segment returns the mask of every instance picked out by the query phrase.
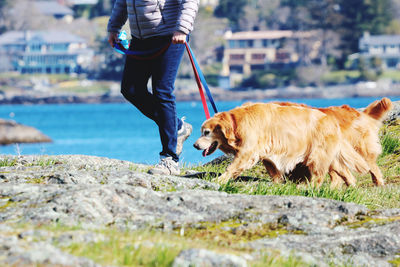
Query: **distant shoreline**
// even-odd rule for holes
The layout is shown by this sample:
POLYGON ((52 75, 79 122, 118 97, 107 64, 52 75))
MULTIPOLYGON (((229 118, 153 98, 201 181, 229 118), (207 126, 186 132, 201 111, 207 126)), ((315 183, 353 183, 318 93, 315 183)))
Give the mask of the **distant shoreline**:
MULTIPOLYGON (((229 90, 225 90, 218 88, 211 88, 212 94, 215 101, 234 101, 253 100, 276 99, 287 99, 338 98, 368 97, 395 96, 400 96, 400 85, 397 84, 386 87, 380 87, 370 88, 366 86, 352 85, 332 86, 320 88, 312 87, 298 88, 300 87, 289 87, 277 89, 259 90, 261 89, 235 91, 229 90)), ((0 104, 19 104, 23 105, 48 104, 74 104, 85 103, 90 104, 113 103, 122 103, 127 102, 119 92, 100 94, 57 94, 42 92, 36 92, 30 91, 29 94, 21 94, 8 96, 0 95, 0 104)), ((175 91, 176 100, 180 102, 189 101, 200 101, 201 99, 198 90, 190 89, 179 89, 175 91)))

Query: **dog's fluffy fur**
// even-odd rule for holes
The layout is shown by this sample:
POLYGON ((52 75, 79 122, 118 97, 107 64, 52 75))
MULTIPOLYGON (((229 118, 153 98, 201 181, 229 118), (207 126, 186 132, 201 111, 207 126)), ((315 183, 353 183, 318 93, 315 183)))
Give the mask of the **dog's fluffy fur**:
MULTIPOLYGON (((392 102, 387 98, 382 98, 384 99, 374 101, 362 112, 359 111, 346 105, 339 107, 319 108, 317 109, 330 116, 335 117, 339 124, 343 136, 361 156, 366 162, 373 181, 376 186, 384 185, 384 182, 382 174, 376 163, 377 157, 381 154, 382 150, 378 135, 379 129, 384 119, 393 106, 392 102)), ((345 166, 341 166, 341 169, 344 169, 344 174, 340 174, 333 170, 329 170, 329 174, 332 182, 330 187, 339 187, 343 180, 348 186, 354 186, 356 182, 355 178, 345 166)), ((306 105, 286 102, 277 102, 277 104, 285 106, 292 105, 307 107, 306 105)), ((274 172, 274 170, 269 170, 269 172, 274 172)))
MULTIPOLYGON (((217 180, 222 183, 226 183, 230 178, 235 178, 244 170, 250 168, 260 160, 262 161, 275 182, 281 182, 285 173, 289 173, 295 169, 297 165, 304 165, 310 173, 312 183, 317 186, 321 184, 325 175, 329 172, 336 184, 338 179, 343 179, 349 184, 353 184, 353 179, 350 170, 361 172, 372 171, 375 180, 379 180, 379 174, 369 166, 369 161, 377 160, 375 155, 380 154, 380 145, 369 145, 369 138, 375 142, 377 135, 370 134, 364 142, 359 142, 359 149, 354 145, 358 139, 364 132, 360 130, 358 136, 352 136, 351 131, 346 129, 363 129, 371 126, 377 134, 378 123, 382 115, 382 108, 374 108, 372 103, 364 112, 365 116, 349 107, 333 107, 325 110, 312 108, 302 105, 290 103, 257 103, 255 104, 246 104, 227 112, 221 112, 204 122, 201 129, 202 135, 194 145, 197 149, 203 150, 203 156, 209 155, 217 149, 235 156, 232 163, 217 180), (369 155, 371 159, 367 160, 364 155, 369 155), (369 126, 363 127, 366 122, 369 126)), ((376 106, 387 104, 384 100, 374 105, 376 106)))

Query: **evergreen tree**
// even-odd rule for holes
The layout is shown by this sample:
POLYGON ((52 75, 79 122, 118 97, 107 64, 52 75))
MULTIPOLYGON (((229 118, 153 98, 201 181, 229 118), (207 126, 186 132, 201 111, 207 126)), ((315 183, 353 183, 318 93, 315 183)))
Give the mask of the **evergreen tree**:
POLYGON ((227 18, 229 21, 233 30, 235 31, 239 29, 239 20, 243 17, 244 13, 244 8, 247 4, 247 0, 220 0, 218 6, 215 8, 214 13, 215 16, 221 18, 227 18))
POLYGON ((91 18, 101 16, 109 16, 111 13, 113 5, 115 1, 116 0, 98 0, 97 4, 92 7, 90 12, 90 16, 91 18))
POLYGON ((11 0, 0 0, 0 34, 1 34, 7 30, 6 23, 5 18, 6 20, 6 10, 10 8, 10 4, 11 0))
POLYGON ((286 30, 302 31, 309 30, 312 23, 310 14, 309 9, 310 0, 281 0, 281 7, 289 8, 290 12, 289 16, 285 24, 287 25, 282 25, 281 29, 286 30))
POLYGON ((386 27, 389 26, 393 16, 391 4, 391 0, 338 0, 340 8, 340 12, 343 17, 338 30, 341 36, 342 42, 341 41, 342 58, 341 62, 343 65, 348 55, 359 51, 358 43, 364 31, 373 34, 381 34, 385 33, 386 27))
POLYGON ((343 18, 339 11, 341 11, 337 0, 323 0, 325 1, 317 0, 310 0, 309 2, 308 9, 310 13, 311 19, 310 18, 311 23, 310 28, 313 29, 321 30, 321 65, 327 65, 327 58, 330 50, 336 49, 329 44, 328 33, 337 30, 343 18))

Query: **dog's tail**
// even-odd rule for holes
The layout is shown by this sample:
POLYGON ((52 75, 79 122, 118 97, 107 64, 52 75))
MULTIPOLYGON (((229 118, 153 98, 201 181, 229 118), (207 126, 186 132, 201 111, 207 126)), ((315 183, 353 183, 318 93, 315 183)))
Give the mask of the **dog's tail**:
POLYGON ((367 163, 355 149, 346 141, 345 141, 343 142, 342 142, 340 151, 338 157, 339 163, 348 167, 349 169, 357 172, 363 174, 367 173, 370 169, 369 165, 367 163))
POLYGON ((377 100, 370 104, 363 112, 365 113, 371 117, 379 121, 382 121, 390 110, 394 107, 390 99, 385 97, 380 100, 377 100))

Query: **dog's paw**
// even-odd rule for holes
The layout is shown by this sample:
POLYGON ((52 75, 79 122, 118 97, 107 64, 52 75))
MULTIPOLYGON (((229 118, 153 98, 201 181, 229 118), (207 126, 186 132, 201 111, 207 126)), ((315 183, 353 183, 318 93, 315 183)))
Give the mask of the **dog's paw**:
POLYGON ((277 184, 281 184, 285 181, 284 177, 280 176, 275 176, 275 178, 274 176, 272 180, 273 182, 273 183, 277 184))
POLYGON ((309 188, 309 186, 308 185, 304 183, 299 183, 301 184, 297 184, 296 187, 297 190, 305 190, 309 188))
POLYGON ((224 174, 222 174, 222 175, 217 178, 216 177, 216 182, 220 184, 224 184, 228 183, 228 182, 230 179, 230 177, 224 174))

